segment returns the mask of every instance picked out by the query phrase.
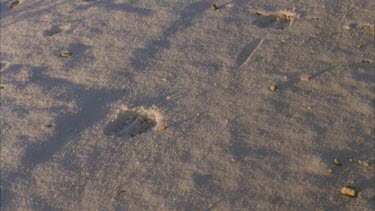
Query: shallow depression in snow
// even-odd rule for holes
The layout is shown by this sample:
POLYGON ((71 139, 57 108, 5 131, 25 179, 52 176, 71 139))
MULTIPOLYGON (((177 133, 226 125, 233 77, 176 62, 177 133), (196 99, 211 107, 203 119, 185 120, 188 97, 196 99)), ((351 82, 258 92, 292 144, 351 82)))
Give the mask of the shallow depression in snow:
POLYGON ((156 112, 157 111, 149 110, 142 109, 134 110, 123 109, 119 111, 114 119, 108 123, 104 130, 104 134, 110 136, 116 136, 120 137, 131 138, 143 133, 147 132, 155 128, 158 123, 158 116, 156 112))

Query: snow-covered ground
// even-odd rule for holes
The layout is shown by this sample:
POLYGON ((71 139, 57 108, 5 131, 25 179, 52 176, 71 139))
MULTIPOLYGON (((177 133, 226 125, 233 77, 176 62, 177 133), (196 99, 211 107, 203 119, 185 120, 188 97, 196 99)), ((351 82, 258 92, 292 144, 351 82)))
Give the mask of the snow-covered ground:
POLYGON ((195 0, 20 0, 18 6, 15 0, 1 0, 1 91, 1 210, 373 210, 375 197, 374 184, 374 89, 375 76, 374 17, 375 3, 371 0, 356 1, 348 0, 219 0, 215 1, 195 0), (348 185, 358 189, 358 195, 353 198, 340 194, 340 189, 348 185), (341 160, 341 166, 333 164, 334 159, 341 160), (216 11, 210 8, 214 2, 217 6, 216 11))

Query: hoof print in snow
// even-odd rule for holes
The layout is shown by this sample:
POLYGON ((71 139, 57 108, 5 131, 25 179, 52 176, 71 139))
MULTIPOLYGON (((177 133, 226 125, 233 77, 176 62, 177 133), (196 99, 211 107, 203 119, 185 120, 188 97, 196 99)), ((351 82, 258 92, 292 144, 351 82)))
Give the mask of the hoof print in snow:
POLYGON ((269 28, 280 29, 284 29, 292 25, 294 18, 295 20, 296 14, 293 12, 287 11, 267 12, 261 12, 257 11, 256 14, 255 20, 253 22, 254 25, 260 28, 269 28))
POLYGON ((65 26, 55 25, 51 27, 43 32, 43 35, 46 36, 53 36, 64 31, 69 30, 70 26, 69 25, 65 26))
POLYGON ((212 185, 212 182, 213 176, 209 174, 203 174, 193 173, 192 176, 195 186, 199 188, 211 186, 209 185, 212 185))
POLYGON ((104 135, 123 137, 127 138, 131 138, 143 133, 145 133, 155 128, 159 123, 161 118, 159 113, 154 109, 144 109, 146 108, 132 109, 125 108, 118 111, 118 112, 113 120, 109 122, 104 131, 104 135))

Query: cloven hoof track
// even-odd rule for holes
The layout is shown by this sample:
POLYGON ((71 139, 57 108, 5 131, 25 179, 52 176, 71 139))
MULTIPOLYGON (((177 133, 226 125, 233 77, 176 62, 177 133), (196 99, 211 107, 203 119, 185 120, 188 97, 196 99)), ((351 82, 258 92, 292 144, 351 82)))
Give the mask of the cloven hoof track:
POLYGON ((110 136, 114 136, 127 138, 131 138, 143 133, 147 132, 151 130, 156 127, 156 126, 160 120, 160 115, 154 110, 150 109, 148 110, 143 108, 130 110, 126 108, 119 111, 116 116, 112 121, 108 123, 104 130, 104 134, 110 136))
POLYGON ((296 13, 288 11, 284 11, 270 12, 257 11, 256 14, 255 20, 253 22, 254 25, 260 28, 269 28, 280 29, 284 29, 290 26, 293 22, 296 16, 296 13))

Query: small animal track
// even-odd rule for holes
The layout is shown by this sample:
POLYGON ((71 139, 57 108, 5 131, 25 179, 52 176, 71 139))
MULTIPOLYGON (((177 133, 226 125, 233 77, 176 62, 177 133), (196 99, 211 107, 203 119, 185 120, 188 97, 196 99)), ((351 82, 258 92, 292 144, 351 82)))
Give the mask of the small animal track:
POLYGON ((131 138, 143 133, 145 133, 151 130, 157 126, 161 118, 159 113, 154 109, 148 109, 142 108, 130 110, 126 107, 118 111, 115 118, 111 121, 110 121, 104 130, 104 134, 110 136, 116 136, 120 137, 131 138))
POLYGON ((292 24, 294 19, 297 15, 293 12, 286 11, 268 12, 261 12, 257 11, 256 14, 255 20, 253 22, 254 25, 260 28, 269 28, 280 29, 284 29, 288 27, 292 24))
POLYGON ((205 174, 193 173, 192 176, 194 182, 197 187, 204 187, 208 186, 212 182, 213 176, 209 174, 205 174))
POLYGON ((44 31, 43 34, 45 36, 53 36, 57 34, 70 29, 70 26, 68 25, 63 26, 57 25, 52 26, 50 29, 44 31))

